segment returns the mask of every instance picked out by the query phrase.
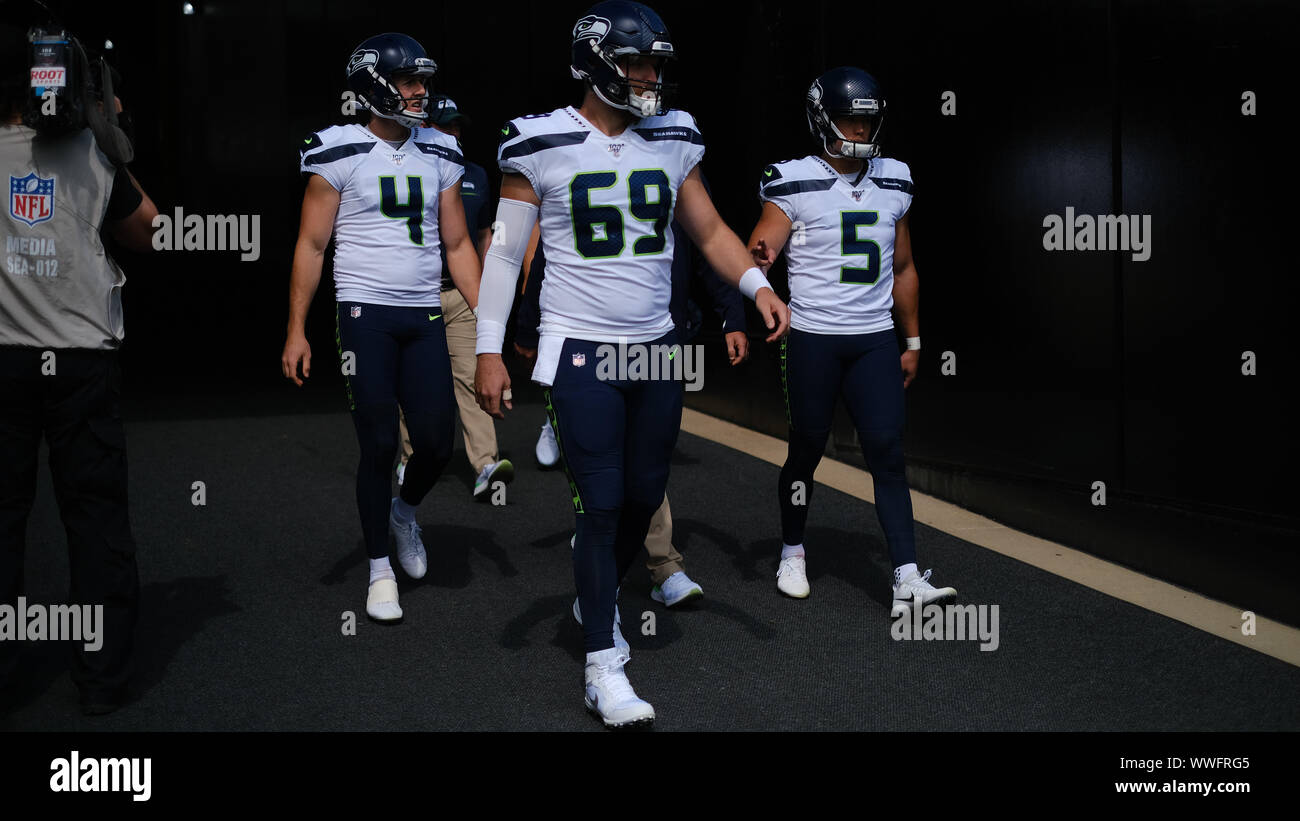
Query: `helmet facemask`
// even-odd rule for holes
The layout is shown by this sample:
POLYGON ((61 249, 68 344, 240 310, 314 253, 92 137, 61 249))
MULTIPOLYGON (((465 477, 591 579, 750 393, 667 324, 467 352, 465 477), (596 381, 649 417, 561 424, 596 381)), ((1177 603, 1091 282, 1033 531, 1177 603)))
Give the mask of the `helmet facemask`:
POLYGON ((394 121, 403 126, 415 128, 425 126, 429 119, 428 100, 430 91, 428 80, 436 71, 436 64, 430 58, 418 58, 416 68, 396 72, 389 78, 380 74, 370 65, 364 67, 371 77, 375 100, 365 94, 357 94, 358 103, 376 116, 394 121), (395 80, 403 76, 421 77, 426 80, 424 94, 406 98, 397 87, 395 80), (422 108, 418 114, 408 110, 409 103, 419 100, 422 108))

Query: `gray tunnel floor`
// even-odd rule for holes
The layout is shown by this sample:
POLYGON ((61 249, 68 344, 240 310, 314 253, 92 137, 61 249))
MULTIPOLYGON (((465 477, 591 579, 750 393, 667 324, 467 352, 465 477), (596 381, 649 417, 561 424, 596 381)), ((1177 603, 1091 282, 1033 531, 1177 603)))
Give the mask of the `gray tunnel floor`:
MULTIPOLYGON (((543 415, 540 405, 518 403, 498 429, 502 452, 518 466, 504 506, 471 502, 469 471, 459 437, 451 465, 419 509, 431 569, 418 583, 398 572, 405 622, 395 626, 373 625, 364 615, 367 574, 354 500, 355 437, 346 413, 128 422, 132 522, 139 550, 142 602, 133 701, 109 717, 83 718, 67 670, 68 643, 26 642, 14 700, 0 708, 0 728, 21 730, 599 730, 583 707, 581 632, 569 613, 574 594, 569 542, 574 518, 563 473, 537 469, 532 450, 543 415), (206 483, 206 506, 191 504, 194 481, 206 483), (342 635, 343 612, 357 614, 356 635, 342 635)), ((980 641, 898 641, 891 638, 889 565, 872 506, 823 486, 816 489, 806 542, 812 597, 796 602, 774 588, 780 541, 776 467, 701 438, 682 433, 669 486, 677 546, 706 595, 694 605, 668 611, 649 598, 650 576, 639 562, 625 580, 620 603, 632 652, 628 678, 657 711, 656 730, 964 730, 1255 731, 1300 729, 1300 669, 921 525, 916 528, 920 567, 934 567, 934 583, 957 587, 961 604, 998 605, 998 646, 981 652, 980 641)), ((43 458, 39 494, 28 528, 27 595, 30 602, 61 603, 68 592, 66 545, 43 458)))

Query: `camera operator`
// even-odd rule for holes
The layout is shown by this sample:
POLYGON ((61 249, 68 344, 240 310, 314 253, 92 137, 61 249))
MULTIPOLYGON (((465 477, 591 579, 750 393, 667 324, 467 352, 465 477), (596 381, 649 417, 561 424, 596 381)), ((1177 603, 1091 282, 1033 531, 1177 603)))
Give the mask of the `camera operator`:
MULTIPOLYGON (((118 351, 124 336, 120 291, 126 279, 102 246, 101 225, 126 249, 150 251, 155 206, 126 169, 132 146, 116 124, 117 108, 105 64, 90 62, 78 43, 53 22, 27 29, 23 22, 0 18, 0 181, 9 187, 5 214, 0 215, 0 457, 0 603, 15 607, 22 594, 26 521, 34 499, 40 438, 46 437, 55 494, 68 539, 71 579, 68 605, 103 605, 99 629, 102 645, 92 652, 76 641, 72 676, 79 689, 82 712, 90 715, 110 712, 126 701, 139 592, 134 543, 129 524, 125 438, 119 407, 121 380, 118 351)), ((0 685, 13 678, 18 662, 19 641, 0 641, 0 685)))

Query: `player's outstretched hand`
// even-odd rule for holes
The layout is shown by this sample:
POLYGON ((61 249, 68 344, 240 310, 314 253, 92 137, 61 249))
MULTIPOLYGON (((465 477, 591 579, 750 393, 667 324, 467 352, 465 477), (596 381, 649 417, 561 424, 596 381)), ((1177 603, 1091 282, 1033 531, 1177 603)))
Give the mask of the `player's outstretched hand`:
POLYGON ((789 310, 785 303, 776 295, 772 289, 764 287, 760 289, 756 295, 755 304, 768 329, 773 329, 772 333, 767 336, 765 340, 770 343, 780 338, 786 334, 789 328, 789 310))
POLYGON ((904 388, 906 389, 914 379, 917 373, 919 360, 919 350, 906 350, 901 355, 901 367, 904 377, 904 388))
POLYGON ((297 386, 301 387, 304 379, 308 378, 310 374, 311 352, 309 343, 304 336, 290 336, 286 341, 282 356, 282 372, 285 377, 295 382, 297 386), (299 366, 301 362, 301 378, 299 378, 299 366))
POLYGON ((743 332, 733 331, 725 334, 725 342, 730 364, 734 366, 743 362, 749 357, 749 348, 747 335, 743 332))
POLYGON ((511 385, 509 374, 500 354, 484 354, 477 355, 477 361, 474 385, 475 392, 479 406, 493 418, 505 419, 503 408, 512 409, 510 389, 511 385))
POLYGON ((775 261, 777 254, 774 250, 768 247, 764 239, 759 238, 755 246, 749 249, 755 264, 765 274, 770 267, 775 261))

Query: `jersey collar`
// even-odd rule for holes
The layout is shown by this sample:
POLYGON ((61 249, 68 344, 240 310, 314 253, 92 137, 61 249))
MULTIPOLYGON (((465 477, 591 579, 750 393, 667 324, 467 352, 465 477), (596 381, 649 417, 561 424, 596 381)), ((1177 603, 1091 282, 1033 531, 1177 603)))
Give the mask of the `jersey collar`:
POLYGON ((853 177, 841 173, 819 156, 814 155, 813 159, 833 177, 838 181, 842 182, 851 189, 859 189, 865 182, 869 182, 869 174, 873 160, 865 160, 862 169, 859 174, 853 177))
POLYGON ((373 141, 377 143, 383 148, 391 152, 403 151, 415 138, 415 128, 408 128, 408 134, 402 145, 395 149, 388 141, 380 137, 363 124, 355 123, 358 128, 373 141))

